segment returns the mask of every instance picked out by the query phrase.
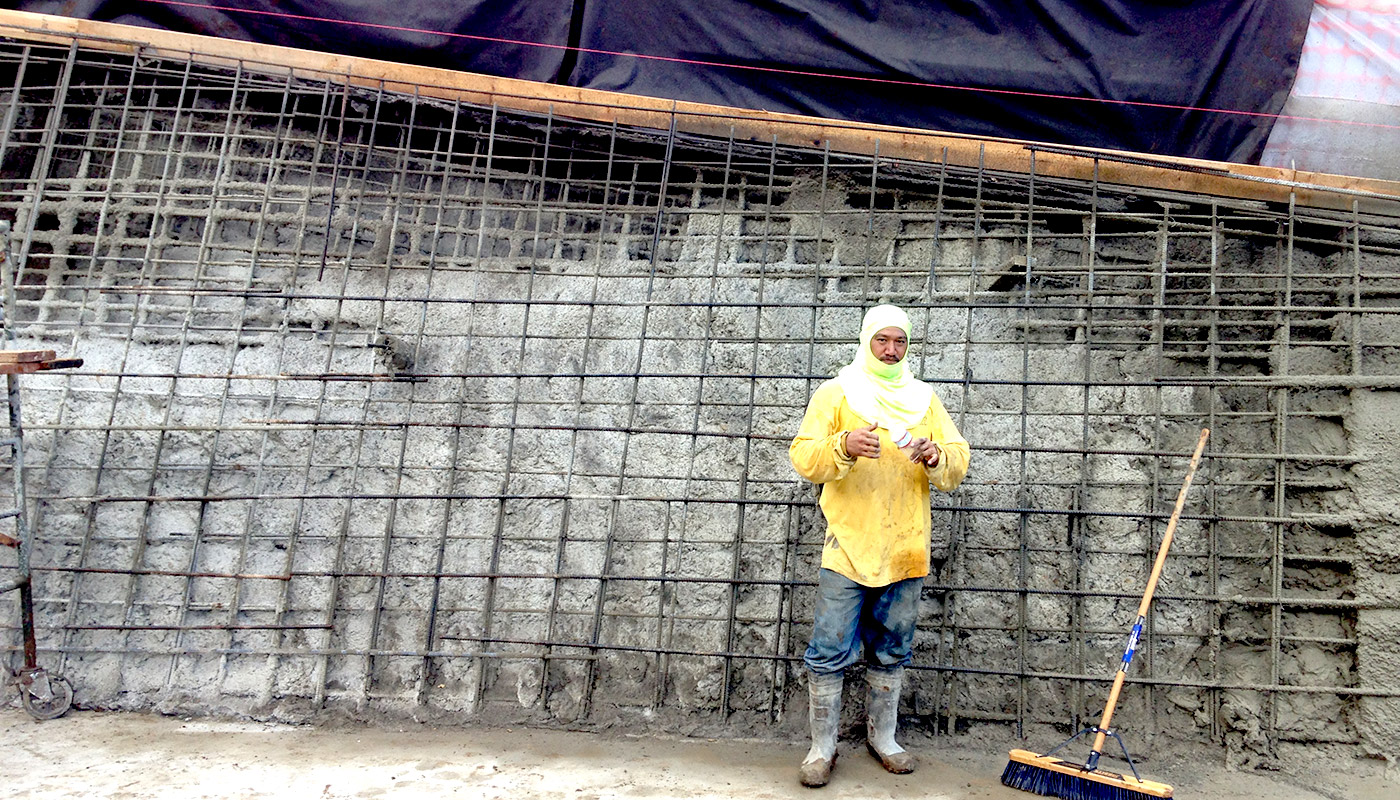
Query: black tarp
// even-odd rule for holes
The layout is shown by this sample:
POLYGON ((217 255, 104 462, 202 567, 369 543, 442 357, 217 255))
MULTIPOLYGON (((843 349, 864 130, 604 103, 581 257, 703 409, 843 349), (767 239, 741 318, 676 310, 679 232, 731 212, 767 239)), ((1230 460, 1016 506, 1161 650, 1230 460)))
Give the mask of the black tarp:
POLYGON ((18 10, 168 30, 546 82, 556 81, 566 58, 575 0, 249 0, 10 0, 18 10))
POLYGON ((1312 5, 1311 0, 1186 0, 1151 2, 1136 0, 955 0, 951 2, 775 0, 479 0, 475 2, 351 0, 20 0, 21 10, 146 26, 666 98, 936 130, 1242 162, 1256 162, 1293 81, 1312 5))

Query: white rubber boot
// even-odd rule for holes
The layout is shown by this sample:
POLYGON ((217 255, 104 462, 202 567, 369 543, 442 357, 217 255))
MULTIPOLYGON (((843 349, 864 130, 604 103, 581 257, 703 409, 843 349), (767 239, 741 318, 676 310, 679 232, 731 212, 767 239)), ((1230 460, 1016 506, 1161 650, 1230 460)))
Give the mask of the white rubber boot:
POLYGON ((837 755, 837 738, 839 725, 844 674, 840 672, 826 675, 819 675, 808 671, 809 702, 809 722, 812 742, 811 747, 799 770, 799 779, 802 785, 815 788, 828 784, 837 755))
POLYGON ((867 707, 867 747, 887 771, 898 774, 913 772, 917 765, 917 759, 901 747, 895 740, 898 717, 898 710, 904 674, 903 666, 890 669, 866 668, 866 678, 869 688, 867 707))

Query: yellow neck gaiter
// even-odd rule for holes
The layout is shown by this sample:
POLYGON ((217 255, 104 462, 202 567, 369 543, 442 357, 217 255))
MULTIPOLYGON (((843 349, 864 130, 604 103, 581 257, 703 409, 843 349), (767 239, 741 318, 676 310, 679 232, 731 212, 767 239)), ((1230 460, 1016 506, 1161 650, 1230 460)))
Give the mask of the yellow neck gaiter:
POLYGON ((911 428, 920 422, 928 411, 933 391, 931 386, 913 377, 907 368, 908 356, 894 364, 886 364, 874 356, 870 349, 870 342, 875 333, 889 327, 898 327, 909 337, 911 327, 907 314, 894 305, 881 305, 870 309, 864 316, 857 351, 851 363, 839 370, 837 379, 852 410, 864 419, 884 427, 911 428))

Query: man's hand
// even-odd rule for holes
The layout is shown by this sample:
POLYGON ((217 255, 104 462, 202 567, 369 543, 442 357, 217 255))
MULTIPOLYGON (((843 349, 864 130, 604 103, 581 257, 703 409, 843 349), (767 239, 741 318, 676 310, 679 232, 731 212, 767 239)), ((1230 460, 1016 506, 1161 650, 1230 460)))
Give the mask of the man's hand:
POLYGON ((844 446, 847 456, 854 457, 878 458, 880 454, 880 440, 876 432, 877 425, 873 423, 867 427, 853 430, 846 435, 844 446))
POLYGON ((924 438, 918 438, 913 441, 909 447, 910 455, 910 460, 930 467, 937 466, 941 458, 941 449, 934 441, 924 438))

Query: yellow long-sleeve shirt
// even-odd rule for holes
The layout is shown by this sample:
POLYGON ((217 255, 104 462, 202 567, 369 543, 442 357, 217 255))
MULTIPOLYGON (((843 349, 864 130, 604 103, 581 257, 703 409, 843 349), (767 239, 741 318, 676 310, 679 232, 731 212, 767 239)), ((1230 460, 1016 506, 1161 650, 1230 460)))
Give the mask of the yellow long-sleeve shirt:
POLYGON ((929 485, 947 493, 957 487, 966 475, 970 459, 970 447, 935 394, 923 419, 909 430, 914 437, 932 439, 942 450, 938 464, 931 468, 912 462, 891 442, 887 429, 876 429, 881 441, 880 458, 851 458, 843 449, 845 433, 871 424, 851 410, 837 381, 825 381, 810 399, 800 430, 790 446, 790 460, 799 475, 822 486, 820 505, 828 524, 821 565, 865 586, 877 587, 929 574, 930 525, 929 485))

